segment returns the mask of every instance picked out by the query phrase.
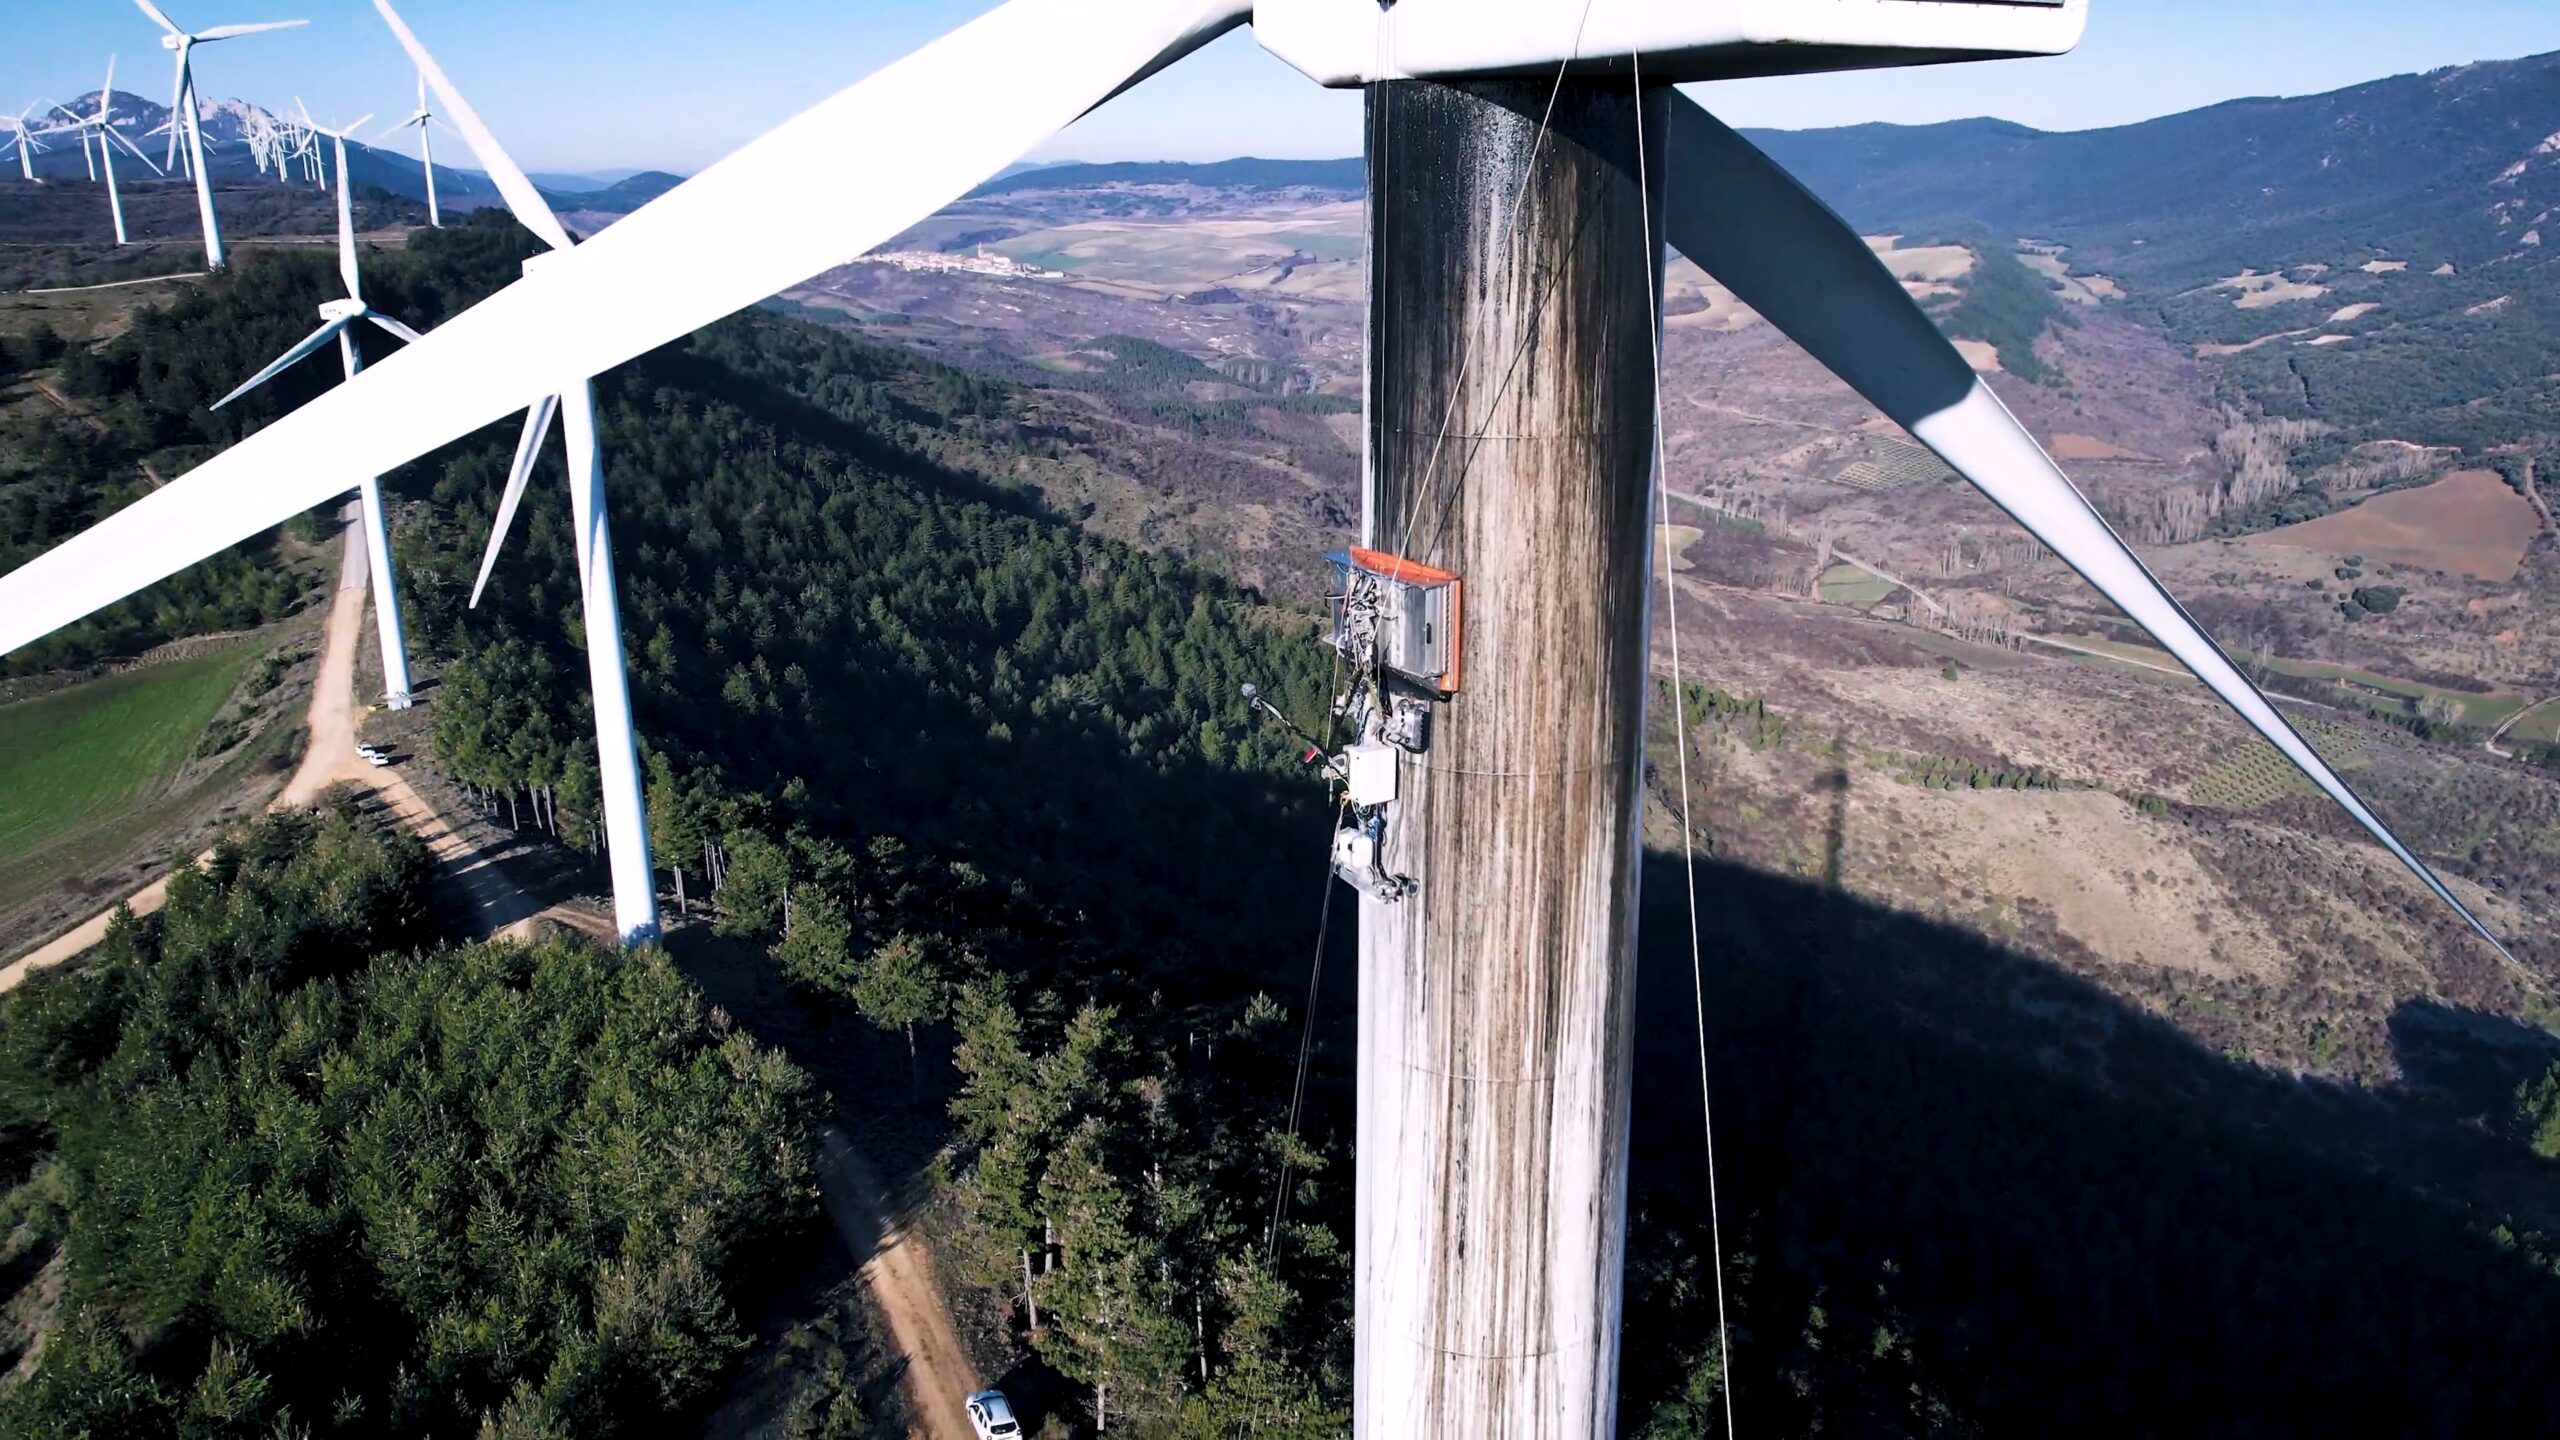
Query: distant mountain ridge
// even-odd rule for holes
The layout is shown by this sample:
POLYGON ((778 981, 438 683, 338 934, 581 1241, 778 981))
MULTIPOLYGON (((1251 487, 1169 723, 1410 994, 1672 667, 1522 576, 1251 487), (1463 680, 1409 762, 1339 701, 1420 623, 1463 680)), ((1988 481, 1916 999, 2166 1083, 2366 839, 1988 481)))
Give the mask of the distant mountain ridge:
POLYGON ((615 215, 627 214, 683 183, 684 177, 661 171, 641 171, 597 188, 565 193, 545 192, 555 209, 563 211, 576 210, 615 215))
POLYGON ((2433 265, 2479 266, 2516 251, 2548 207, 2560 203, 2560 53, 2392 77, 2309 97, 2242 99, 2131 125, 2089 131, 2047 132, 1988 118, 1922 126, 1867 125, 1827 130, 1750 132, 1750 136, 1863 229, 1923 229, 1975 220, 2005 233, 2065 239, 2083 259, 2131 280, 2176 288, 2213 281, 2250 262, 2349 262, 2348 248, 2433 265))
MULTIPOLYGON (((2128 278, 2181 286, 2205 283, 2290 250, 2311 261, 2344 243, 2459 266, 2488 262, 2519 248, 2549 206, 2560 205, 2560 52, 2383 79, 2307 97, 2242 99, 2107 130, 2048 132, 1998 119, 1745 132, 1863 229, 1920 231, 1970 225, 2066 240, 2082 258, 2128 278)), ((1117 185, 1361 190, 1366 182, 1361 159, 1273 160, 1249 157, 1213 163, 1143 162, 1056 165, 1004 175, 973 190, 972 196, 1117 185)))
MULTIPOLYGON (((209 171, 218 182, 276 178, 271 174, 262 177, 246 141, 259 119, 281 126, 284 114, 237 98, 206 101, 201 112, 209 171)), ((132 91, 113 91, 109 100, 113 127, 156 165, 168 164, 166 176, 138 164, 128 152, 117 150, 119 182, 132 183, 183 176, 166 135, 152 136, 172 115, 169 107, 132 91)), ((352 138, 347 142, 349 168, 359 187, 370 185, 414 198, 425 196, 424 169, 418 159, 352 138)), ((439 163, 435 168, 439 200, 458 210, 497 201, 497 190, 484 174, 439 163)), ((65 134, 40 139, 48 148, 34 157, 35 174, 42 179, 86 179, 89 173, 77 137, 65 134)), ((61 101, 29 118, 40 130, 48 116, 57 125, 96 112, 97 92, 89 92, 61 101)), ((16 178, 14 161, 7 168, 7 178, 16 178)), ((324 124, 338 117, 318 117, 324 124)), ((298 183, 299 169, 290 172, 298 183)))
MULTIPOLYGON (((2560 52, 2392 77, 2306 97, 2242 99, 2106 130, 2049 132, 1997 119, 1747 133, 1863 231, 1966 244, 1987 254, 2033 240, 2079 276, 2105 275, 2122 286, 2122 310, 2214 363, 2271 413, 2325 419, 2357 432, 2468 446, 2510 444, 2560 432, 2560 248, 2560 52)), ((1061 165, 1006 175, 974 190, 973 197, 1126 186, 1363 191, 1363 163, 1358 159, 1061 165)), ((2057 309, 2024 290, 2014 345, 2031 362, 2036 334, 2057 309)), ((1980 273, 2019 274, 2003 256, 1980 273)))

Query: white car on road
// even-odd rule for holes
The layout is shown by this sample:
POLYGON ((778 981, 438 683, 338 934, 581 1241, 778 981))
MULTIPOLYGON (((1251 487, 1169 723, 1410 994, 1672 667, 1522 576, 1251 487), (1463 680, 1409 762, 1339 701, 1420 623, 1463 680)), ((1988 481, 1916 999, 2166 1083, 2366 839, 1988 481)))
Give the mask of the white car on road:
POLYGON ((976 1440, 1017 1440, 1023 1433, 1006 1398, 999 1390, 985 1390, 969 1396, 965 1408, 976 1440))

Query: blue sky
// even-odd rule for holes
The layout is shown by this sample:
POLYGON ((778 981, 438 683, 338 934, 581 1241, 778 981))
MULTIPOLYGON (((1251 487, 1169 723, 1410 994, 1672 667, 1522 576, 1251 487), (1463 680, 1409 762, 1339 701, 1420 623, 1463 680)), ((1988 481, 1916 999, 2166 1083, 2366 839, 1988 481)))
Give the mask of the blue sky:
MULTIPOLYGON (((407 0, 403 12, 522 161, 533 169, 656 167, 691 171, 902 53, 990 7, 992 0, 618 0, 407 0)), ((1987 114, 2051 129, 2118 124, 2246 95, 2311 93, 2395 73, 2560 49, 2560 5, 2550 0, 2096 0, 2081 50, 2061 59, 1719 84, 1695 93, 1733 123, 1795 128, 1877 121, 1916 123, 1987 114)), ((1089 117, 1034 158, 1125 159, 1347 155, 1359 149, 1359 99, 1314 88, 1239 33, 1089 117)), ((395 119, 413 99, 414 76, 366 0, 167 0, 164 9, 190 27, 304 17, 309 28, 219 44, 198 53, 202 91, 283 107, 298 93, 325 122, 371 111, 395 119)), ((162 97, 171 73, 154 26, 125 0, 1 0, 13 14, 0 41, 0 106, 63 98, 96 85, 109 51, 120 54, 119 88, 162 97)))

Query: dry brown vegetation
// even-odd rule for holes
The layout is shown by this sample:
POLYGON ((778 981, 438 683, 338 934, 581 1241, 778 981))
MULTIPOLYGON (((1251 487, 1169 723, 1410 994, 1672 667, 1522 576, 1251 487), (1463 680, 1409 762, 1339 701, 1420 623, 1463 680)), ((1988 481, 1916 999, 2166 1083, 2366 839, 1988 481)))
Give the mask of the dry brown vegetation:
MULTIPOLYGON (((2430 994, 2513 1012, 2520 996, 2410 880, 2318 803, 2226 784, 2262 745, 2197 685, 2145 669, 2018 648, 2028 633, 2102 633, 2115 619, 2103 600, 1966 485, 1895 460, 1908 441, 1720 287, 1681 261, 1666 278, 1665 444, 1678 538, 1685 659, 1692 679, 1760 699, 1786 720, 1782 743, 1711 746, 1700 782, 1719 857, 1840 883, 1878 902, 1959 922, 2071 969, 2221 1046, 2275 1065, 2381 1078, 2394 1072, 2384 1021, 2396 1004, 2430 994), (1845 554, 1903 578, 1863 615, 1819 601, 1819 578, 1845 554), (1932 765, 2060 776, 2062 789, 1950 789, 1926 782, 1932 765)), ((2535 551, 2518 581, 2428 571, 2379 542, 2305 550, 2259 535, 2200 540, 2212 528, 2315 481, 2337 499, 2426 477, 2442 465, 2438 451, 2383 442, 2338 451, 2316 424, 2264 420, 2227 409, 2210 365, 2113 305, 2081 303, 2040 345, 2060 384, 1993 383, 2200 615, 2233 648, 2530 690, 2547 655, 2535 551), (2407 592, 2394 613, 2345 624, 2335 567, 2361 553, 2360 579, 2407 592)), ((1274 580, 1350 531, 1356 511, 1357 423, 1347 414, 1207 432, 1093 387, 1092 337, 1138 334, 1209 360, 1242 356, 1302 371, 1311 390, 1356 395, 1362 328, 1357 306, 1237 285, 1167 301, 1096 283, 1023 285, 862 268, 827 277, 800 298, 839 307, 872 335, 1051 389, 1061 463, 1029 479, 1088 524, 1274 580)), ((2536 934, 2559 899, 2560 842, 2547 855, 2537 815, 2560 812, 2560 786, 2478 750, 2461 751, 2337 711, 2362 748, 2358 782, 2427 855, 2497 892, 2459 881, 2510 934, 2536 934)), ((2463 483, 2383 495, 2337 518, 2385 516, 2457 494, 2509 515, 2524 502, 2463 483)), ((1004 196, 1024 213, 970 223, 1029 234, 1079 217, 1004 196)), ((1204 211, 1200 196, 1168 196, 1150 226, 1204 211)), ((2316 287, 2260 275, 2244 298, 2316 287)), ((1916 288, 1948 284, 1898 253, 1916 288)), ((2498 552, 2512 577, 2529 526, 2498 552)), ((1235 237, 1203 230, 1212 257, 1235 237)))

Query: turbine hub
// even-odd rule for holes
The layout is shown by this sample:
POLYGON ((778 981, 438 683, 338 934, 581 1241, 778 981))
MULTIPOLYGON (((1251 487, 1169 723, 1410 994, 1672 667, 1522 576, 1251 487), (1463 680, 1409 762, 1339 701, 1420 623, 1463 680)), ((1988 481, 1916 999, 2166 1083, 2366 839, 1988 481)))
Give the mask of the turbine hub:
POLYGON ((361 300, 348 298, 328 301, 319 306, 319 313, 324 320, 336 321, 360 319, 368 313, 368 306, 361 300))

